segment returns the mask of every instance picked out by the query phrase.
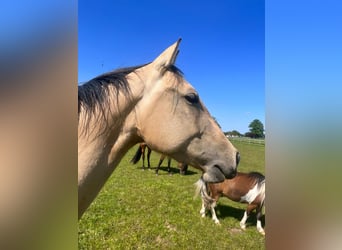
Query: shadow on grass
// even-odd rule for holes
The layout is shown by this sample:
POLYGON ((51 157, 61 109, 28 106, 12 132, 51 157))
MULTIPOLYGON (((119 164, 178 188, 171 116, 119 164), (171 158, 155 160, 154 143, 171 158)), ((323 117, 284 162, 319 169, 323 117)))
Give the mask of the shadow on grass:
MULTIPOLYGON (((217 216, 219 220, 228 217, 232 217, 239 221, 242 219, 245 211, 245 209, 237 208, 230 206, 221 204, 217 204, 216 208, 215 209, 217 216)), ((256 226, 257 221, 256 218, 256 212, 254 211, 252 212, 251 212, 247 220, 246 225, 249 226, 256 226)), ((265 215, 263 214, 261 218, 261 221, 264 228, 265 225, 265 215)))
MULTIPOLYGON (((166 166, 160 166, 158 171, 158 175, 162 175, 167 174, 165 175, 169 174, 168 171, 168 167, 166 166)), ((175 167, 170 167, 170 172, 172 175, 175 174, 180 174, 180 169, 175 167)), ((198 173, 193 171, 192 171, 188 169, 184 175, 193 175, 198 173)), ((145 170, 152 170, 154 171, 158 168, 154 167, 150 167, 152 168, 145 167, 145 170)), ((142 169, 142 167, 137 167, 137 169, 142 169)))

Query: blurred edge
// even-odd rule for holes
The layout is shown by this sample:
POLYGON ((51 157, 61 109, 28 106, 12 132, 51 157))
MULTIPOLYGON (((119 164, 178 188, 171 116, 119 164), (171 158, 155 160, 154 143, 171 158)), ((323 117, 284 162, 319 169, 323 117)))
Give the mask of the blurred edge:
POLYGON ((341 17, 341 4, 335 0, 325 1, 288 1, 284 2, 266 1, 265 49, 266 53, 266 122, 267 126, 266 157, 267 194, 266 209, 266 249, 316 250, 323 249, 342 249, 342 217, 340 212, 342 208, 341 191, 342 165, 342 135, 341 131, 342 123, 341 73, 342 59, 342 36, 340 31, 341 17))
MULTIPOLYGON (((77 249, 77 191, 76 187, 77 143, 76 131, 77 123, 76 95, 77 91, 77 2, 63 1, 3 1, 1 10, 0 79, 0 201, 0 249, 77 249)), ((342 43, 338 24, 341 20, 339 4, 335 5, 336 1, 327 0, 323 3, 303 1, 283 4, 266 2, 266 121, 268 130, 266 148, 267 201, 266 228, 266 249, 341 249, 341 202, 339 190, 341 190, 341 99, 338 93, 341 77, 335 73, 342 57, 337 45, 342 43)))
POLYGON ((77 249, 77 191, 76 187, 77 173, 77 102, 77 1, 10 1, 4 0, 1 5, 0 30, 1 34, 0 45, 0 169, 0 249, 77 249))

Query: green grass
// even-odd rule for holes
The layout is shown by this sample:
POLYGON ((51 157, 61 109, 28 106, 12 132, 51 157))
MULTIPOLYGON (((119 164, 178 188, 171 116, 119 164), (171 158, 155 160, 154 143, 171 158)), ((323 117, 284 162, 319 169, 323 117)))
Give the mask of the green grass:
MULTIPOLYGON (((195 189, 194 184, 200 177, 201 171, 190 167, 187 175, 181 176, 176 168, 176 162, 172 160, 173 175, 169 176, 165 170, 168 161, 164 162, 157 177, 153 170, 141 171, 141 161, 134 165, 128 163, 135 152, 136 146, 128 152, 103 188, 98 196, 80 220, 78 228, 79 240, 79 249, 235 249, 265 249, 265 237, 259 234, 256 229, 255 213, 247 220, 247 231, 242 231, 239 227, 239 222, 243 215, 246 205, 232 202, 225 198, 221 198, 216 209, 221 225, 216 225, 211 219, 210 212, 205 218, 201 218, 199 212, 201 205, 200 197, 194 198, 195 189)), ((264 173, 264 145, 256 145, 237 141, 233 143, 241 153, 241 161, 239 167, 239 171, 247 172, 252 170, 264 173)), ((152 152, 151 163, 154 169, 159 160, 159 154, 152 152)))

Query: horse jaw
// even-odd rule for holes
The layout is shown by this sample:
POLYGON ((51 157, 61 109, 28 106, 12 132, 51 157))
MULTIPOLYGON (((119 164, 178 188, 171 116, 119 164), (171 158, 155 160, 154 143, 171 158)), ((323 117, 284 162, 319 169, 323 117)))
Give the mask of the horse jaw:
POLYGON ((222 182, 226 179, 230 179, 235 177, 237 172, 236 173, 236 169, 231 168, 231 172, 230 170, 227 174, 227 171, 223 171, 221 166, 223 166, 222 164, 218 163, 214 164, 208 165, 202 167, 204 171, 203 176, 203 180, 206 182, 215 183, 222 182))

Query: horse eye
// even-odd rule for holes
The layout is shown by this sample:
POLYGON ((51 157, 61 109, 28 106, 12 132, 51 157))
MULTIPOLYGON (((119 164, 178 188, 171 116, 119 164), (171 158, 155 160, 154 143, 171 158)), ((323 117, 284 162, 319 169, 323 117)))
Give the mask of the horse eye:
POLYGON ((185 94, 185 99, 191 104, 195 104, 199 102, 199 98, 197 94, 193 93, 191 93, 186 95, 185 94))

